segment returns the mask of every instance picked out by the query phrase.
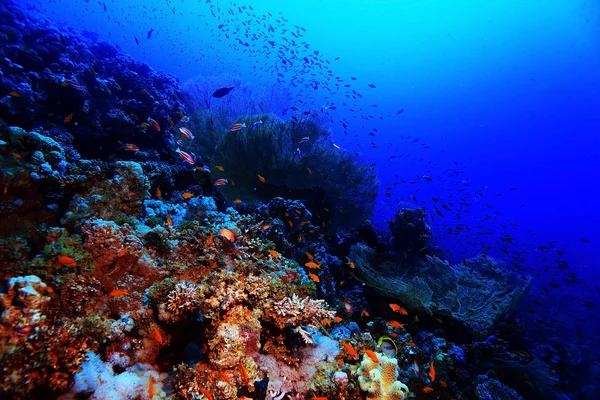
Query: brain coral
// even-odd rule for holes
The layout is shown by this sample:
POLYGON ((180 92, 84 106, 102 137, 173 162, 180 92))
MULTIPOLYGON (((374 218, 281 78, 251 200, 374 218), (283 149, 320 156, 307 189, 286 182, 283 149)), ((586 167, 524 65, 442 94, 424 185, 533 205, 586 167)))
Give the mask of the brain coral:
POLYGON ((397 359, 388 357, 377 352, 378 362, 374 362, 365 354, 361 363, 361 367, 357 370, 358 380, 361 390, 367 392, 365 398, 375 400, 404 400, 408 394, 408 387, 401 382, 396 380, 398 375, 397 370, 398 364, 397 359))

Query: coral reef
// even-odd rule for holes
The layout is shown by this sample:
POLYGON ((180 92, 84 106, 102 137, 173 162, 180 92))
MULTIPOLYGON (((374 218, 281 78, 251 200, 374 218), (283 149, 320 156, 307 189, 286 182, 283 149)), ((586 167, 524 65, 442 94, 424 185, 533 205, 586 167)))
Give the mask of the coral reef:
POLYGON ((365 354, 360 367, 357 372, 359 385, 362 391, 366 392, 366 399, 383 400, 405 400, 409 391, 407 386, 397 380, 398 374, 397 370, 398 364, 397 360, 386 356, 380 353, 375 353, 378 359, 377 363, 365 354))

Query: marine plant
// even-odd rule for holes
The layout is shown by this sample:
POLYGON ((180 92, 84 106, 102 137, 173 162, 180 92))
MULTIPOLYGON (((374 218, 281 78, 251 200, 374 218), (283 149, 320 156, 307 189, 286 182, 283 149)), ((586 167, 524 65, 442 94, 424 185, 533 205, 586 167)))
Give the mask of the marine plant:
POLYGON ((217 146, 212 169, 216 178, 228 179, 231 183, 221 188, 229 201, 239 200, 250 203, 265 202, 276 197, 301 200, 313 214, 314 221, 324 228, 335 225, 347 228, 355 226, 362 222, 373 209, 379 188, 379 183, 374 169, 368 165, 360 162, 354 154, 334 146, 330 132, 320 120, 308 117, 284 121, 272 114, 239 118, 236 123, 245 124, 246 128, 226 134, 217 146))

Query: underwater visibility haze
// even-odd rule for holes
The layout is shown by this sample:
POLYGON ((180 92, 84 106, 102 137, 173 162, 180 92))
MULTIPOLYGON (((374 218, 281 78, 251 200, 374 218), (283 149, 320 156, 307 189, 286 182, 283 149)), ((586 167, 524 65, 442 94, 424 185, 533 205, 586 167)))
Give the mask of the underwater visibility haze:
POLYGON ((0 3, 0 399, 342 399, 396 400, 413 399, 600 399, 599 301, 600 297, 600 212, 600 4, 594 1, 341 0, 337 1, 125 0, 5 0, 0 3))

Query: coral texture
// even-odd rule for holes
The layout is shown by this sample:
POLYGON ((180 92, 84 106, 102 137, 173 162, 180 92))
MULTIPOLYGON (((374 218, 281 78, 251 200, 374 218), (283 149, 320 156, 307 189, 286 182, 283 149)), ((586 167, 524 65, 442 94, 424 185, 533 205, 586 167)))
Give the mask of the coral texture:
POLYGON ((398 374, 397 370, 398 364, 397 359, 388 357, 383 354, 376 353, 379 362, 375 362, 365 354, 361 363, 361 365, 357 371, 359 385, 362 391, 366 392, 366 398, 374 400, 405 400, 409 392, 408 387, 401 382, 397 380, 398 374))

